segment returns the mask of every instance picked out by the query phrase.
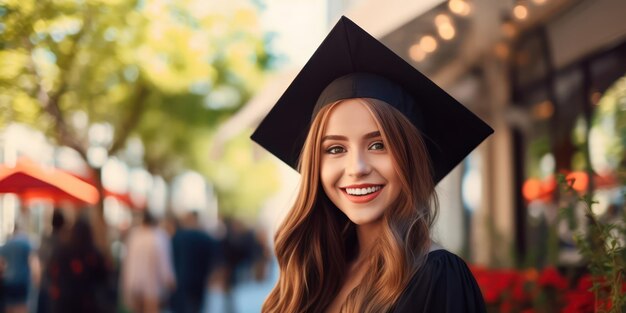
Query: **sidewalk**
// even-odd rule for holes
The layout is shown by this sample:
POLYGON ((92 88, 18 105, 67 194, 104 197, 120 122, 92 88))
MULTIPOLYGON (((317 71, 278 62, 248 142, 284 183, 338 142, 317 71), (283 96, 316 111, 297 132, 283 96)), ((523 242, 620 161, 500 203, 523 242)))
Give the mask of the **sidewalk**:
POLYGON ((241 282, 233 291, 233 312, 228 312, 227 307, 227 301, 223 291, 214 289, 208 290, 206 297, 204 312, 207 313, 257 313, 261 311, 262 304, 267 296, 274 286, 278 278, 278 266, 275 259, 272 259, 270 272, 267 279, 261 282, 251 281, 241 282))

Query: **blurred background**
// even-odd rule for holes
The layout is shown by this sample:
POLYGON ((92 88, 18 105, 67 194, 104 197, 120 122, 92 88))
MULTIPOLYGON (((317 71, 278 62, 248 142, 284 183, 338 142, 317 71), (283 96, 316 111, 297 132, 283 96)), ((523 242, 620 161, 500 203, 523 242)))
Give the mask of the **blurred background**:
POLYGON ((593 312, 599 303, 589 290, 594 261, 606 257, 581 246, 577 235, 590 233, 589 211, 604 225, 612 225, 618 259, 612 269, 624 268, 626 157, 626 2, 621 0, 228 0, 0 0, 0 303, 0 312, 15 312, 257 312, 279 276, 272 249, 272 235, 293 200, 299 176, 248 138, 341 15, 346 15, 450 93, 494 128, 494 133, 438 185, 441 209, 434 236, 443 246, 463 257, 474 271, 491 312, 593 312), (559 188, 559 174, 566 178, 573 193, 593 194, 595 203, 571 202, 572 196, 559 188))

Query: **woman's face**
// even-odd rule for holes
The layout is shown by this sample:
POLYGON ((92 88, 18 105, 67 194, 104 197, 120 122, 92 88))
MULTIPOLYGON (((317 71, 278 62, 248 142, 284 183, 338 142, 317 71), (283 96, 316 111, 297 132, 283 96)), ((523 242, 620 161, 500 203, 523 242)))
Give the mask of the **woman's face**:
POLYGON ((354 223, 358 225, 365 225, 379 221, 385 211, 400 194, 400 181, 397 173, 394 169, 391 152, 386 147, 374 118, 360 99, 349 99, 343 101, 335 106, 330 113, 322 141, 322 151, 320 176, 324 191, 332 202, 354 223))

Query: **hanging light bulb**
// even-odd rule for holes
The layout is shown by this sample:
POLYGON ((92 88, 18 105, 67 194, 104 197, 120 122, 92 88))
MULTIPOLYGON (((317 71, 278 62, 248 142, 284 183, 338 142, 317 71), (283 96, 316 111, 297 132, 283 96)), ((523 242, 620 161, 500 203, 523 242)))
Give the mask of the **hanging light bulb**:
POLYGON ((449 9, 454 13, 458 15, 465 16, 469 15, 471 12, 471 6, 464 0, 450 0, 448 3, 449 9))
POLYGON ((520 3, 520 4, 515 5, 513 12, 514 17, 519 20, 525 20, 528 16, 528 9, 525 5, 520 3))
POLYGON ((455 29, 452 25, 452 24, 447 23, 439 26, 438 27, 438 33, 441 38, 445 40, 450 40, 454 38, 456 33, 455 29))
POLYGON ((445 24, 450 24, 451 22, 451 21, 450 17, 446 14, 438 14, 435 18, 435 25, 438 26, 445 24))
POLYGON ((424 60, 427 54, 426 53, 418 43, 414 43, 409 49, 409 55, 411 59, 417 62, 420 62, 424 60))
POLYGON ((450 40, 454 37, 456 32, 454 26, 452 25, 452 21, 448 15, 444 14, 440 14, 435 17, 435 24, 437 28, 438 33, 441 38, 445 40, 450 40))
POLYGON ((472 7, 468 2, 464 2, 465 6, 464 4, 463 11, 461 13, 462 16, 467 16, 471 13, 472 9, 472 7))
POLYGON ((437 43, 436 39, 432 36, 428 35, 426 35, 421 38, 419 43, 421 47, 426 53, 430 53, 434 52, 437 48, 437 43))
POLYGON ((460 12, 461 14, 463 8, 463 4, 461 0, 450 0, 448 3, 449 9, 454 13, 460 15, 460 12))
POLYGON ((546 0, 533 0, 533 4, 534 3, 537 5, 542 5, 546 3, 548 1, 546 0))

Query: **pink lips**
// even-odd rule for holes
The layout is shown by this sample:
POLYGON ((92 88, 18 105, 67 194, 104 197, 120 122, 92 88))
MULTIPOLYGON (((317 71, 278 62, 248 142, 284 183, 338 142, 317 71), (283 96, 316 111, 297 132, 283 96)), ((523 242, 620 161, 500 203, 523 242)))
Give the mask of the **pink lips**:
POLYGON ((384 187, 384 185, 368 184, 361 184, 357 185, 353 185, 342 187, 340 188, 348 200, 349 200, 354 203, 365 203, 369 202, 373 200, 380 194, 384 187), (378 186, 382 187, 378 190, 372 193, 365 195, 352 195, 348 194, 346 188, 361 188, 376 187, 374 186, 378 186))

